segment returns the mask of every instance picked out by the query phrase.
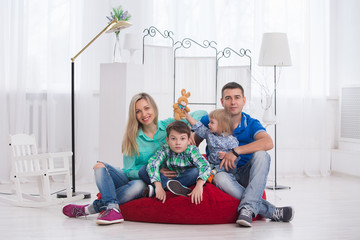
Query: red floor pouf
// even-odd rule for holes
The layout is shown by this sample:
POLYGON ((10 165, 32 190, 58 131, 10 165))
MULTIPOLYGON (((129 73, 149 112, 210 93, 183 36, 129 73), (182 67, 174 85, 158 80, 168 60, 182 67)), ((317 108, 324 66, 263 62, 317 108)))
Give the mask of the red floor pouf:
MULTIPOLYGON (((168 191, 167 192, 166 202, 164 204, 154 197, 150 198, 143 198, 131 201, 120 206, 120 208, 125 220, 132 221, 158 223, 189 224, 216 224, 235 223, 238 217, 237 208, 240 202, 240 201, 225 193, 220 190, 212 184, 208 183, 204 185, 203 200, 200 204, 196 205, 192 203, 190 197, 177 196, 168 191)), ((266 195, 264 191, 263 199, 266 199, 266 195)), ((257 216, 255 219, 260 218, 262 216, 257 216)))

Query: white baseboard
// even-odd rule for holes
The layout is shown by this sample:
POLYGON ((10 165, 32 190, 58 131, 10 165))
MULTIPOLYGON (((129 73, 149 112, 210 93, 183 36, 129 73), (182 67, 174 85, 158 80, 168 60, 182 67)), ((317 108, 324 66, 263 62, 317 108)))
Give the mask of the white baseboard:
POLYGON ((344 173, 344 174, 356 176, 360 176, 360 151, 358 150, 348 150, 338 149, 335 149, 331 150, 331 168, 332 172, 344 173))

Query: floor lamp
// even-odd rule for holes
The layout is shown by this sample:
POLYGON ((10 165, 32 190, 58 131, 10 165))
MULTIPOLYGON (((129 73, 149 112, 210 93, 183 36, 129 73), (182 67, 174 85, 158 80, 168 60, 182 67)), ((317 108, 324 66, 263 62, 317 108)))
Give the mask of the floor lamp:
MULTIPOLYGON (((126 21, 118 21, 116 18, 112 21, 98 34, 79 52, 71 59, 71 122, 72 144, 72 153, 73 151, 72 160, 72 196, 83 194, 85 198, 91 198, 91 194, 86 192, 76 192, 75 185, 76 187, 75 180, 75 159, 76 155, 75 146, 75 132, 76 134, 75 125, 75 59, 88 47, 101 35, 105 32, 109 33, 118 31, 132 25, 126 21)), ((65 191, 57 194, 57 198, 63 198, 67 197, 65 191)))
MULTIPOLYGON (((286 66, 291 66, 291 60, 288 41, 286 33, 264 33, 263 35, 258 66, 270 66, 274 67, 274 113, 276 117, 276 90, 277 86, 276 71, 277 66, 281 67, 286 66)), ((282 186, 277 184, 277 152, 276 150, 277 146, 277 142, 276 121, 274 124, 274 149, 275 159, 274 157, 275 163, 275 180, 273 186, 268 186, 265 188, 274 190, 279 189, 287 189, 291 188, 287 186, 282 186)))

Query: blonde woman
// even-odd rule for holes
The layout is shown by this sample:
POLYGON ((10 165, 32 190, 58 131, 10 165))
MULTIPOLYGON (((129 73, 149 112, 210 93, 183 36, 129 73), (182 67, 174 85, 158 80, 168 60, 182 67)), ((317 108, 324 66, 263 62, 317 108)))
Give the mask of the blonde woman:
MULTIPOLYGON (((67 205, 63 208, 63 213, 69 217, 73 217, 85 216, 91 214, 100 213, 95 223, 102 225, 124 222, 124 219, 118 206, 129 201, 142 197, 146 185, 143 181, 139 179, 139 169, 147 164, 148 161, 161 146, 166 143, 166 126, 175 120, 172 117, 162 121, 158 121, 158 108, 153 98, 148 93, 139 93, 134 96, 131 101, 129 107, 129 116, 122 144, 123 162, 124 168, 120 169, 103 162, 98 162, 94 167, 95 177, 96 183, 101 195, 101 199, 97 199, 91 205, 75 205, 71 204, 67 205)), ((199 119, 207 113, 204 111, 198 111, 191 114, 195 119, 199 119)), ((162 173, 168 177, 172 177, 176 176, 176 172, 163 169, 162 173)))

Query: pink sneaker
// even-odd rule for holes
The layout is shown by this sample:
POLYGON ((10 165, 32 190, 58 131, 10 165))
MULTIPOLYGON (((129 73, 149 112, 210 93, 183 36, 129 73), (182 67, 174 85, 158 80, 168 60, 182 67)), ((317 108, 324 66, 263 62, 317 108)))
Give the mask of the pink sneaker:
POLYGON ((63 207, 63 214, 71 218, 76 218, 82 216, 86 216, 87 214, 85 212, 85 207, 89 205, 77 205, 69 204, 63 207))
POLYGON ((101 225, 105 225, 117 223, 120 223, 124 221, 124 219, 119 209, 115 208, 111 208, 113 209, 108 209, 102 212, 98 217, 96 221, 97 224, 101 225))

